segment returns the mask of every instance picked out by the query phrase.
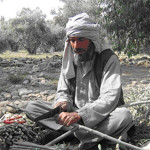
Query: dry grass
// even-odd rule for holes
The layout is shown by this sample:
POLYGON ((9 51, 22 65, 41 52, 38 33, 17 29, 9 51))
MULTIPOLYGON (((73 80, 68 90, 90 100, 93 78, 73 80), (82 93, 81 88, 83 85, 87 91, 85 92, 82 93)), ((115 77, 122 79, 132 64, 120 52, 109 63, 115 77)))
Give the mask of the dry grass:
MULTIPOLYGON (((9 50, 5 51, 4 53, 0 54, 0 57, 4 59, 19 58, 31 58, 40 59, 49 57, 50 58, 55 55, 62 56, 63 52, 56 52, 50 53, 36 54, 32 55, 30 54, 25 50, 20 50, 17 52, 12 52, 9 50)), ((150 56, 146 54, 138 54, 129 58, 131 58, 131 59, 135 59, 143 57, 147 57, 150 58, 150 56)), ((115 52, 117 56, 121 59, 123 59, 128 58, 127 55, 126 56, 123 52, 119 54, 120 53, 115 52)))
MULTIPOLYGON (((146 54, 136 54, 138 55, 134 55, 129 58, 132 59, 137 59, 143 57, 145 57, 150 58, 150 56, 146 54)), ((115 52, 115 53, 120 59, 124 59, 129 57, 122 52, 120 53, 115 52)))
POLYGON ((9 51, 7 51, 2 54, 0 54, 0 57, 4 59, 19 58, 29 58, 40 59, 49 57, 50 58, 55 55, 57 55, 61 56, 62 54, 62 52, 56 52, 50 53, 36 54, 32 55, 30 54, 25 50, 20 50, 17 52, 12 52, 8 50, 9 51))

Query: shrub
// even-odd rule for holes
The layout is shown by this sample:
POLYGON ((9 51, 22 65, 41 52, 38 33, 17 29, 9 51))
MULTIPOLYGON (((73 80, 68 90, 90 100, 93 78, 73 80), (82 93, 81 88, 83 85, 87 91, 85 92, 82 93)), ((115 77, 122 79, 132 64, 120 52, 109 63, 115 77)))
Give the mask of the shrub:
POLYGON ((11 83, 16 84, 20 83, 24 80, 25 76, 24 74, 10 74, 8 77, 8 79, 11 83))

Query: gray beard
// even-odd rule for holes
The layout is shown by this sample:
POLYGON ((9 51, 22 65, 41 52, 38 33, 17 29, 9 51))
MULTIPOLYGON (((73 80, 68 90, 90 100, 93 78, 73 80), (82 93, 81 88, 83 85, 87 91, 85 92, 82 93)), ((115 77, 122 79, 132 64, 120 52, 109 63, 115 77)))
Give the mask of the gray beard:
POLYGON ((88 61, 92 60, 92 57, 89 56, 88 53, 82 54, 78 54, 74 53, 74 63, 76 66, 80 66, 80 64, 88 61))
POLYGON ((86 52, 83 54, 78 54, 74 52, 73 51, 74 57, 74 63, 76 66, 80 66, 81 63, 84 63, 88 61, 92 60, 95 52, 94 51, 95 47, 93 43, 91 42, 87 52, 86 52))

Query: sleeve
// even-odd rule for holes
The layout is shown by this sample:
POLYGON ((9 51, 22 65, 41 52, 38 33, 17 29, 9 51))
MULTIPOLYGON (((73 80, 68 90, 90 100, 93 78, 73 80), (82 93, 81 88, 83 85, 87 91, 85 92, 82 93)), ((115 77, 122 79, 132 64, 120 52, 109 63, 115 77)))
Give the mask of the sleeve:
POLYGON ((102 76, 100 91, 100 94, 97 100, 96 100, 92 103, 87 103, 86 105, 79 109, 77 111, 82 118, 83 122, 84 122, 85 126, 92 127, 93 127, 102 121, 116 108, 120 97, 121 91, 121 76, 120 63, 118 58, 116 55, 112 55, 114 56, 111 56, 104 68, 102 76))
POLYGON ((71 94, 71 89, 68 79, 65 79, 64 74, 63 76, 62 70, 61 72, 58 84, 56 96, 54 102, 55 105, 58 101, 59 102, 67 101, 70 107, 71 109, 73 105, 72 95, 71 94))

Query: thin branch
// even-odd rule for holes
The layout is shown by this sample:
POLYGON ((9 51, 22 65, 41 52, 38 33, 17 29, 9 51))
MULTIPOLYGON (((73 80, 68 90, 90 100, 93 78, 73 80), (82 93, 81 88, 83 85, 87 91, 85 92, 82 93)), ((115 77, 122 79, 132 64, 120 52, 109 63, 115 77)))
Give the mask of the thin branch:
POLYGON ((138 101, 140 102, 135 102, 122 105, 119 107, 129 107, 137 105, 148 104, 150 104, 150 101, 138 101))
POLYGON ((144 149, 130 144, 123 141, 117 139, 105 134, 93 129, 80 125, 76 124, 74 126, 78 127, 80 129, 88 131, 93 134, 97 135, 103 138, 113 141, 113 142, 121 144, 126 146, 134 150, 146 150, 148 149, 144 149))

